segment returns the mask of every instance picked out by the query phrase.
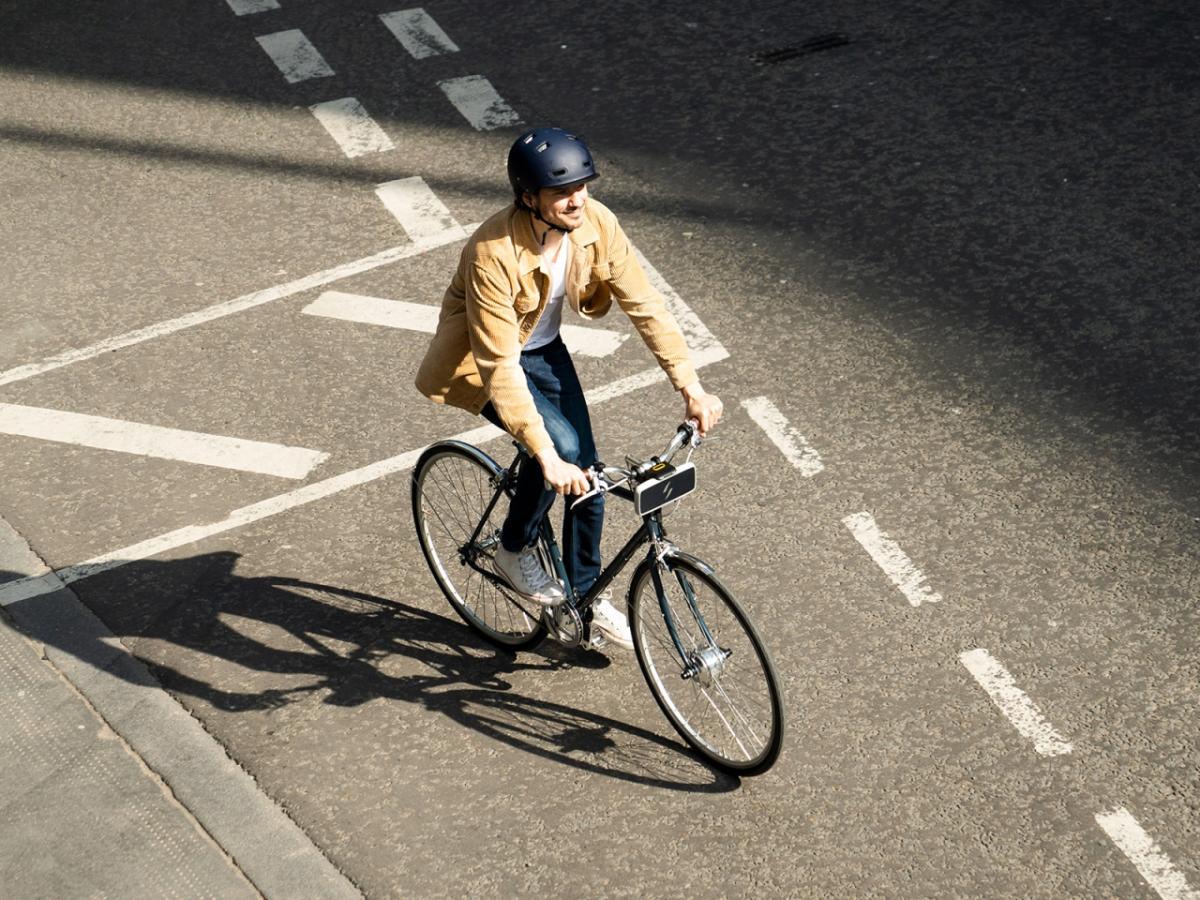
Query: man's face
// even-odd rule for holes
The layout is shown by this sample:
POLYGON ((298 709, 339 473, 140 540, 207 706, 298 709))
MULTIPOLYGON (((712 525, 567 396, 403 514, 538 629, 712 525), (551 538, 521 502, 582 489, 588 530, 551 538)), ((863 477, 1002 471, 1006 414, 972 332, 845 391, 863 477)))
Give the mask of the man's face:
POLYGON ((586 181, 573 184, 539 190, 535 199, 538 210, 544 220, 555 226, 567 231, 571 231, 583 224, 585 207, 588 195, 586 181))

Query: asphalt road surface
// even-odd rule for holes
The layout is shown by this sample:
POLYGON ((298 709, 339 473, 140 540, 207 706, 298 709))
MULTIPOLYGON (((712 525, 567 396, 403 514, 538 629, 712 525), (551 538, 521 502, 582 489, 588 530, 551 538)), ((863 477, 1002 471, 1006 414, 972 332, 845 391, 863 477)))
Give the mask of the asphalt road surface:
MULTIPOLYGON (((184 4, 9 3, 0 51, 0 244, 6 251, 0 303, 0 512, 365 895, 1196 897, 1200 887, 1199 405, 1200 11, 1184 2, 931 2, 480 4, 438 0, 409 18, 384 1, 210 0, 184 4), (593 194, 611 207, 687 318, 704 385, 724 398, 728 417, 697 457, 701 488, 667 521, 674 541, 712 563, 762 629, 785 684, 790 735, 771 772, 738 781, 698 763, 658 713, 631 654, 569 652, 551 644, 510 656, 474 638, 439 595, 415 543, 407 492, 411 451, 481 423, 421 399, 410 385, 427 338, 407 304, 436 306, 469 228, 508 201, 502 160, 522 124, 562 123, 589 138, 602 174, 593 194), (365 308, 393 310, 392 326, 363 320, 365 308)), ((592 411, 604 458, 660 450, 683 410, 662 381, 607 392, 592 411)), ((600 391, 655 364, 618 312, 597 324, 605 351, 578 360, 585 386, 600 391)), ((613 501, 605 544, 615 548, 636 523, 613 501)))

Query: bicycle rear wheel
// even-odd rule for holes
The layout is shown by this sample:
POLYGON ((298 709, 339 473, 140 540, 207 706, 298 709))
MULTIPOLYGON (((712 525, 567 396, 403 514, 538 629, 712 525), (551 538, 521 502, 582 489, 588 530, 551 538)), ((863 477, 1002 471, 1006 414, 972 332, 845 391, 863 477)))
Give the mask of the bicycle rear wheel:
POLYGON ((538 604, 506 590, 482 575, 471 563, 490 570, 507 504, 503 498, 492 510, 474 542, 470 540, 495 493, 496 481, 503 470, 487 454, 468 444, 448 440, 431 446, 419 459, 412 475, 412 505, 418 541, 437 583, 458 614, 479 634, 498 645, 515 649, 531 646, 543 638, 545 631, 538 604))
POLYGON ((670 635, 655 587, 649 560, 641 564, 635 573, 629 595, 629 616, 637 659, 652 693, 668 720, 691 746, 719 768, 737 774, 753 774, 767 770, 779 756, 784 733, 784 717, 778 679, 768 653, 742 608, 701 562, 676 556, 666 560, 666 571, 659 570, 667 603, 680 641, 686 653, 682 658, 670 635), (715 647, 705 636, 701 621, 715 640, 715 647), (689 590, 694 598, 697 616, 687 598, 689 590))

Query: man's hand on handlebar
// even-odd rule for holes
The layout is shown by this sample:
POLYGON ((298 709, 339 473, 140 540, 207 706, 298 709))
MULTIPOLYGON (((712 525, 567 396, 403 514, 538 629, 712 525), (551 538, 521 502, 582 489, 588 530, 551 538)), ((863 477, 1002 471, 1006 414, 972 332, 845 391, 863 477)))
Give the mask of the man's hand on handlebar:
POLYGON ((699 424, 699 432, 701 437, 705 437, 711 429, 717 425, 723 413, 723 405, 720 399, 714 394, 708 394, 697 382, 682 389, 681 393, 685 400, 686 406, 685 419, 695 419, 699 424))
POLYGON ((578 467, 562 460, 552 447, 541 451, 535 457, 542 468, 543 476, 548 486, 560 495, 581 495, 590 490, 592 485, 586 473, 578 467))

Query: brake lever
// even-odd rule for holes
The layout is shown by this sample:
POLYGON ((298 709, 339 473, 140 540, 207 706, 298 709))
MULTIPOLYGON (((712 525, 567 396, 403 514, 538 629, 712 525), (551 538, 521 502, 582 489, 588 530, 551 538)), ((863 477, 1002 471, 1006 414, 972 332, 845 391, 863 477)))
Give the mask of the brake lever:
POLYGON ((570 509, 573 510, 582 503, 596 496, 602 495, 608 491, 609 487, 605 481, 604 482, 592 468, 585 470, 594 487, 591 490, 580 496, 571 504, 570 509))

